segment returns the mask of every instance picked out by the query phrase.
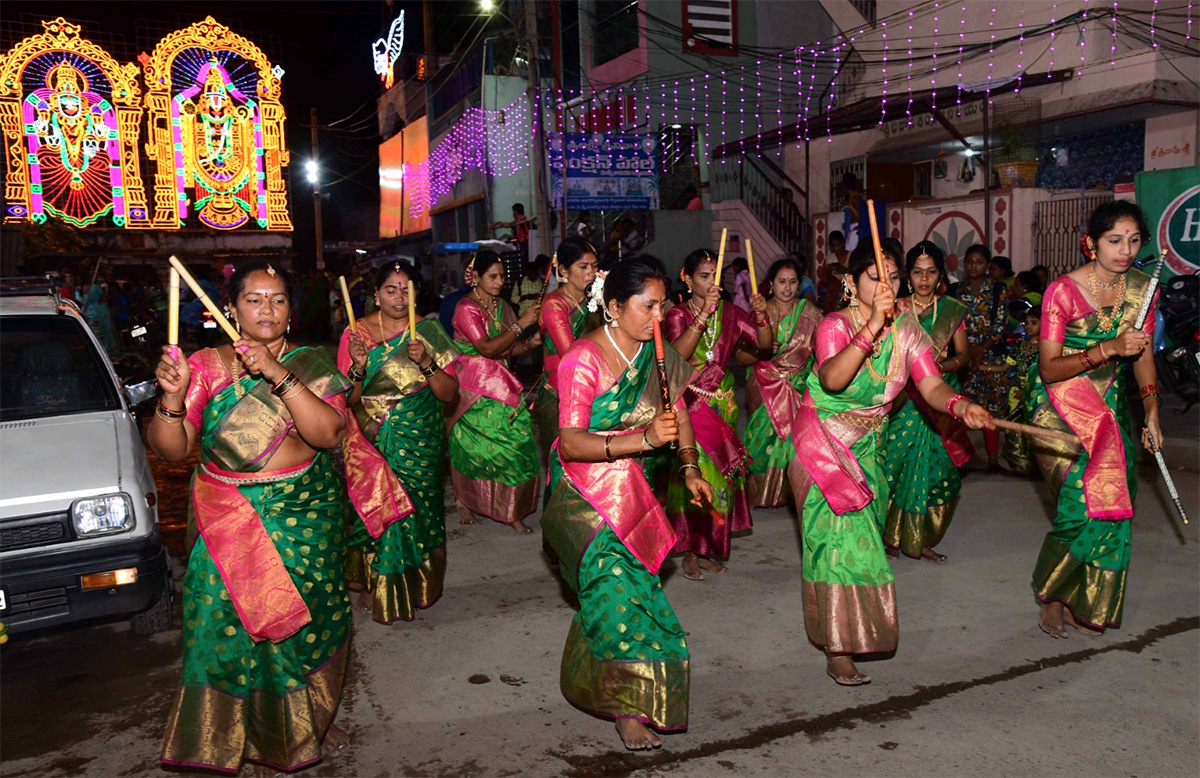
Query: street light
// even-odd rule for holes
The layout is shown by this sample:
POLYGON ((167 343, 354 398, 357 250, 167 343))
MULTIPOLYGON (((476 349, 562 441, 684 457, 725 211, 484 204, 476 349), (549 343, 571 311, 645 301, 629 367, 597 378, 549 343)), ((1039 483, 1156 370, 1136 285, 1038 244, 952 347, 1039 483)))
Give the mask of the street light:
POLYGON ((316 161, 309 159, 306 163, 307 178, 309 182, 315 184, 319 182, 318 167, 316 161))
POLYGON ((491 13, 494 9, 494 4, 493 0, 481 0, 480 4, 481 10, 485 13, 491 13))

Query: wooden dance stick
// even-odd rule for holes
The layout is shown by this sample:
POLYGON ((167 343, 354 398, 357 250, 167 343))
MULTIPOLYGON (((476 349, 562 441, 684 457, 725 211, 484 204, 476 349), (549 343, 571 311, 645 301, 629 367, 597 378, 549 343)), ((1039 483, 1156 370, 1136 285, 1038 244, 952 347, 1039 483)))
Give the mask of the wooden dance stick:
MULTIPOLYGON (((868 198, 867 202, 868 218, 870 227, 872 244, 874 252, 878 279, 879 283, 889 283, 886 267, 886 261, 882 252, 880 235, 873 200, 868 198)), ((885 324, 890 324, 894 318, 890 309, 885 312, 885 324)))
POLYGON ((178 272, 180 277, 210 312, 217 323, 233 341, 239 340, 241 336, 229 321, 217 304, 213 302, 208 295, 177 257, 172 254, 168 260, 172 267, 178 272))
POLYGON ((416 300, 415 286, 413 280, 409 279, 407 283, 408 301, 409 337, 410 342, 416 338, 417 334, 416 328, 417 322, 415 306, 416 300))
POLYGON ((756 272, 751 242, 747 237, 746 244, 749 276, 751 287, 751 295, 755 297, 758 293, 758 288, 756 276, 756 272))
POLYGON ((1024 424, 993 417, 989 420, 989 424, 1016 432, 1057 440, 1074 445, 1080 445, 1080 439, 1075 435, 1035 425, 1024 424))
MULTIPOLYGON (((548 284, 554 268, 556 264, 556 254, 552 259, 544 278, 537 305, 542 305, 547 294, 548 284)), ((517 341, 523 341, 533 337, 540 327, 539 323, 536 321, 522 329, 518 336, 517 341)))
POLYGON ((717 287, 721 287, 721 275, 723 268, 723 263, 727 241, 728 229, 723 227, 718 253, 714 283, 717 287))
MULTIPOLYGON (((664 413, 672 409, 668 379, 665 361, 665 354, 660 323, 658 319, 652 319, 652 324, 656 363, 658 371, 659 381, 664 413)), ((669 442, 670 450, 676 450, 678 446, 676 439, 669 442)))
POLYGON ((168 343, 172 348, 171 352, 173 357, 176 356, 179 339, 180 278, 179 271, 173 267, 169 271, 168 343))
POLYGON ((348 326, 352 331, 356 325, 356 319, 354 314, 347 283, 344 275, 340 275, 339 280, 343 300, 347 315, 348 326))

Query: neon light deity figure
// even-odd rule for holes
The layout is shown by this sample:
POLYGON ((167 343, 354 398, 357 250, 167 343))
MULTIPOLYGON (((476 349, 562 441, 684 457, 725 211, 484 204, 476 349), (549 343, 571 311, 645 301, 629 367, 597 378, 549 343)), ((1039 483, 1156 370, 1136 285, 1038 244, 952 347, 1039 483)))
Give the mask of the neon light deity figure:
POLYGON ((159 229, 201 226, 230 231, 246 226, 275 231, 291 231, 286 182, 282 170, 290 163, 284 135, 285 114, 279 97, 283 69, 272 64, 255 44, 210 17, 163 37, 151 52, 139 56, 146 84, 150 141, 145 150, 154 164, 155 190, 152 224, 159 229))
POLYGON ((145 227, 145 193, 137 165, 137 150, 141 113, 135 67, 118 65, 105 51, 79 36, 80 27, 60 18, 42 23, 47 32, 26 38, 0 57, 0 120, 6 140, 7 172, 4 188, 8 204, 5 222, 28 220, 41 224, 53 216, 82 229, 108 216, 116 226, 145 227))
POLYGON ((180 220, 187 218, 187 188, 194 190, 194 205, 198 218, 207 225, 219 229, 233 229, 243 225, 253 215, 262 226, 266 225, 266 199, 263 184, 263 150, 261 120, 257 104, 233 85, 226 70, 214 59, 198 71, 196 83, 175 96, 171 105, 180 214, 180 220))
POLYGON ((118 147, 115 113, 108 101, 91 89, 87 77, 72 64, 65 61, 50 69, 45 88, 37 89, 24 100, 23 111, 30 161, 32 202, 31 214, 34 221, 44 221, 46 210, 77 226, 86 226, 114 209, 117 216, 124 217, 124 204, 121 194, 121 172, 117 163, 118 147))

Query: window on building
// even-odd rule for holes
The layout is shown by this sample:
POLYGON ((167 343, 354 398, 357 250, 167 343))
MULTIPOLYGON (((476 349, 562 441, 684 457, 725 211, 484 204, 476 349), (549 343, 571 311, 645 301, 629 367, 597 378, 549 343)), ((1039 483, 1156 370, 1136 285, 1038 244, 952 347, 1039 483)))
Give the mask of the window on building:
POLYGON ((683 0, 682 7, 683 51, 688 52, 722 55, 737 55, 737 0, 683 0))
POLYGON ((593 56, 593 65, 600 65, 637 48, 639 33, 637 0, 595 0, 594 7, 595 30, 593 56))

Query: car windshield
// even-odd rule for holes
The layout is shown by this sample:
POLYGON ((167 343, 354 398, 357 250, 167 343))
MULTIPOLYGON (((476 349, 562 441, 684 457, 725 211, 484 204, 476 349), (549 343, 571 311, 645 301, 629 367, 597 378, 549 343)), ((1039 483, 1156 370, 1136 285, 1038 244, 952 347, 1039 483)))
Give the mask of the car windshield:
POLYGON ((0 316, 0 422, 97 411, 121 409, 116 387, 100 352, 77 319, 69 315, 0 316))

